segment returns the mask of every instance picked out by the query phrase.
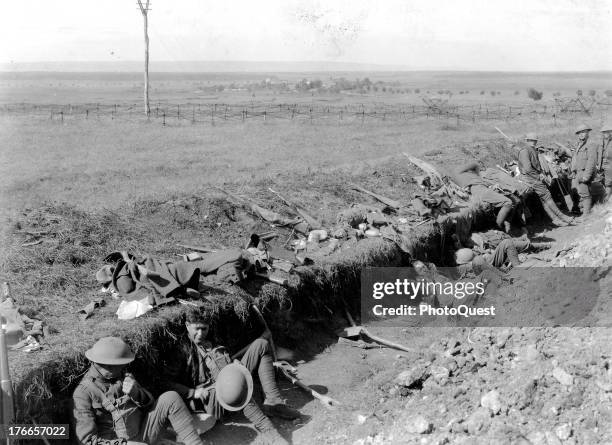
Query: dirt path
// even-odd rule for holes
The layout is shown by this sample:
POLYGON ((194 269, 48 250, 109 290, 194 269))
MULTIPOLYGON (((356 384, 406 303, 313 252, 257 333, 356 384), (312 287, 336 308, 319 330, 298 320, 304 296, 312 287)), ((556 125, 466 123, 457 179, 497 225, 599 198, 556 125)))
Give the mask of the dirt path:
MULTIPOLYGON (((282 384, 283 395, 303 414, 302 420, 291 422, 274 420, 282 434, 294 444, 377 444, 381 443, 424 444, 612 444, 612 328, 560 328, 373 328, 372 332, 413 347, 420 352, 413 354, 387 349, 362 349, 334 343, 311 360, 299 365, 299 376, 304 382, 342 402, 340 409, 330 411, 298 390, 282 384), (396 379, 404 370, 403 379, 396 379)), ((587 222, 579 226, 536 232, 532 236, 554 240, 553 249, 539 257, 550 258, 555 266, 554 250, 576 241, 583 246, 565 259, 571 265, 587 265, 591 261, 585 253, 597 248, 611 254, 610 239, 602 246, 597 237, 603 234, 606 219, 612 212, 601 208, 587 222)), ((204 436, 208 442, 217 444, 258 443, 255 433, 244 420, 237 417, 225 425, 219 425, 204 436)), ((601 281, 601 299, 595 311, 595 325, 609 325, 611 277, 606 275, 601 281)), ((604 264, 610 265, 609 256, 604 264)))

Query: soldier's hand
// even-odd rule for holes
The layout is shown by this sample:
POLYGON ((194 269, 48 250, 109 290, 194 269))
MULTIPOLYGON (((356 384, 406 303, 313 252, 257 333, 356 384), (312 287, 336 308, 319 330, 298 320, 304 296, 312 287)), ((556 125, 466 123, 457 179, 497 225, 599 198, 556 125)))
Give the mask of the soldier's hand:
POLYGON ((127 395, 131 395, 132 392, 137 388, 138 384, 134 378, 132 374, 126 374, 123 380, 122 387, 122 392, 127 395))
POLYGON ((204 401, 208 398, 209 394, 209 389, 200 387, 195 389, 193 399, 198 399, 204 401))

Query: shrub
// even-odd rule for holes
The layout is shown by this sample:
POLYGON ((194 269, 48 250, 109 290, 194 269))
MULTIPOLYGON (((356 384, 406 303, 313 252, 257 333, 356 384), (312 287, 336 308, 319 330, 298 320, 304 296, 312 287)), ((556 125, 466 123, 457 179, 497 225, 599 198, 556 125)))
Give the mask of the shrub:
POLYGON ((537 101, 541 99, 544 93, 533 88, 529 88, 527 92, 528 97, 534 100, 535 101, 537 101))
POLYGON ((604 94, 608 97, 612 97, 612 90, 608 89, 609 90, 605 90, 604 94))
POLYGON ((590 95, 592 97, 596 95, 596 91, 594 90, 589 90, 589 97, 590 95))
POLYGON ((418 88, 413 91, 417 94, 421 93, 420 92, 420 89, 418 88))
POLYGON ((583 91, 579 89, 579 90, 576 91, 577 96, 581 96, 583 95, 583 91))
POLYGON ((496 94, 496 92, 494 91, 492 91, 490 92, 491 96, 495 96, 496 94))
POLYGON ((483 89, 480 93, 480 95, 484 95, 485 93, 485 92, 483 89))
POLYGON ((517 89, 514 93, 514 95, 519 95, 520 93, 517 89))

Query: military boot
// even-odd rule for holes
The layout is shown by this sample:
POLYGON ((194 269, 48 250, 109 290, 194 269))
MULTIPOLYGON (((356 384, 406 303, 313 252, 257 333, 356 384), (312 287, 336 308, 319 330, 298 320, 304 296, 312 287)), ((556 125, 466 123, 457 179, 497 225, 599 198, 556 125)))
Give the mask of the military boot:
POLYGON ((593 198, 589 197, 581 200, 582 208, 581 208, 583 216, 591 213, 592 205, 592 199, 593 198))
POLYGON ((562 214, 552 200, 548 200, 543 202, 542 203, 543 207, 546 213, 552 221, 554 225, 561 227, 569 226, 569 222, 565 221, 564 215, 562 214))
POLYGON ((279 399, 274 399, 266 398, 262 407, 263 411, 267 416, 274 417, 278 417, 287 420, 292 420, 296 419, 300 417, 300 412, 286 404, 285 400, 279 399))
POLYGON ((497 225, 500 229, 505 231, 507 226, 509 230, 510 225, 509 221, 508 221, 512 210, 512 206, 502 206, 497 215, 496 220, 497 225), (509 222, 508 223, 506 226, 506 222, 509 222))

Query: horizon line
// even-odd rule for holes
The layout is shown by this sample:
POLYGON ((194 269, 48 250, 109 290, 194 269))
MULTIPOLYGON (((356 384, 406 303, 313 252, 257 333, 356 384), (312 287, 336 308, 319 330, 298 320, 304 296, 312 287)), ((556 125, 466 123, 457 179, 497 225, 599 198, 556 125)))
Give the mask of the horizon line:
MULTIPOLYGON (((168 65, 193 64, 226 64, 230 65, 245 64, 252 64, 263 65, 267 64, 282 65, 326 65, 339 66, 335 69, 323 69, 316 67, 310 70, 306 69, 296 70, 278 70, 273 67, 269 70, 256 69, 260 72, 284 72, 301 71, 320 72, 351 71, 351 68, 360 68, 354 71, 408 72, 455 72, 520 73, 612 73, 612 69, 561 69, 524 70, 520 69, 484 69, 437 67, 410 67, 403 65, 383 64, 364 62, 324 61, 279 61, 267 60, 263 61, 243 60, 186 60, 180 61, 161 60, 152 62, 153 68, 150 72, 180 73, 187 72, 200 72, 196 69, 155 70, 154 66, 159 64, 168 65)), ((94 61, 80 60, 78 61, 52 61, 0 62, 0 72, 115 72, 132 73, 141 72, 140 70, 126 69, 107 70, 103 69, 69 69, 63 70, 53 69, 60 65, 68 65, 67 68, 76 68, 75 65, 122 65, 143 64, 143 61, 136 60, 114 61, 94 61), (34 67, 43 65, 37 69, 34 67), (50 67, 43 67, 50 64, 50 67)), ((245 69, 234 69, 238 72, 253 72, 245 67, 245 69)), ((210 72, 226 72, 223 70, 218 71, 212 70, 204 70, 210 72)))

